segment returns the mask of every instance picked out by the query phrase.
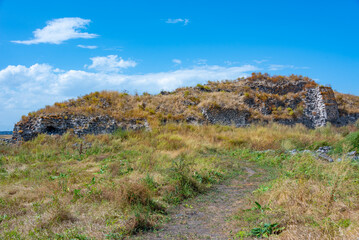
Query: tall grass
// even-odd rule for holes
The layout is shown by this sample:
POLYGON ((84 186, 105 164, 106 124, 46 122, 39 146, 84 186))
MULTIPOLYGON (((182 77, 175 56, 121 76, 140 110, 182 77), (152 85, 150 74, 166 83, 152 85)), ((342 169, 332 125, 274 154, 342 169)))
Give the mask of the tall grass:
POLYGON ((295 148, 308 148, 315 149, 324 145, 334 145, 352 138, 355 127, 336 128, 331 126, 318 130, 309 130, 301 126, 290 127, 277 125, 253 126, 246 128, 237 128, 226 126, 198 126, 182 124, 168 124, 149 131, 119 131, 111 135, 90 135, 79 138, 70 131, 62 136, 39 135, 35 140, 12 146, 0 145, 0 239, 89 239, 120 238, 129 234, 155 229, 165 216, 166 208, 205 191, 212 185, 241 171, 242 161, 249 160, 263 166, 270 165, 282 173, 281 177, 255 197, 279 214, 276 220, 286 225, 286 229, 280 236, 299 230, 291 226, 302 226, 307 228, 305 219, 312 217, 318 228, 309 228, 319 236, 337 236, 342 229, 333 224, 351 225, 347 229, 355 229, 357 222, 355 208, 357 203, 355 186, 356 168, 347 162, 326 165, 306 156, 289 158, 283 151, 295 148), (275 149, 275 153, 253 152, 267 149, 275 149), (340 212, 343 207, 344 213, 340 212))
POLYGON ((242 227, 242 231, 249 233, 251 229, 260 226, 265 223, 278 223, 281 227, 285 229, 280 235, 271 237, 277 239, 355 239, 359 233, 359 186, 358 184, 359 172, 358 164, 349 160, 345 160, 330 164, 319 161, 309 154, 299 154, 295 156, 284 155, 279 161, 269 153, 261 159, 259 158, 251 158, 261 164, 269 164, 272 162, 280 168, 280 176, 274 180, 259 187, 248 199, 248 203, 247 207, 239 211, 236 217, 238 225, 242 227), (255 205, 255 201, 266 207, 262 211, 250 210, 255 205))

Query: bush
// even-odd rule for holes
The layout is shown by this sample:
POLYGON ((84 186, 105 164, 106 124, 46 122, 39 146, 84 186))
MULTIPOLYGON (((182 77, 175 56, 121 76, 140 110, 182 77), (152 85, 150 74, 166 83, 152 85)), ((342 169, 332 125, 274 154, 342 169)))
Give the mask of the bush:
POLYGON ((119 128, 112 134, 116 137, 120 138, 122 140, 128 139, 129 133, 127 130, 120 128, 119 128))
POLYGON ((184 142, 180 136, 174 135, 160 135, 159 138, 158 149, 168 150, 173 151, 173 150, 177 150, 186 146, 185 142, 184 142))
POLYGON ((334 152, 339 154, 342 153, 349 151, 355 151, 359 152, 359 131, 357 131, 352 133, 351 133, 346 136, 345 139, 336 144, 334 148, 334 152))
POLYGON ((172 162, 172 167, 170 170, 170 178, 174 183, 174 191, 168 192, 164 199, 166 202, 177 204, 184 199, 186 199, 194 196, 203 191, 202 187, 198 181, 192 177, 195 174, 191 174, 190 166, 188 162, 184 157, 185 156, 181 156, 172 162))
POLYGON ((350 151, 355 151, 353 150, 359 151, 359 131, 352 133, 347 136, 346 139, 347 140, 351 147, 350 151))

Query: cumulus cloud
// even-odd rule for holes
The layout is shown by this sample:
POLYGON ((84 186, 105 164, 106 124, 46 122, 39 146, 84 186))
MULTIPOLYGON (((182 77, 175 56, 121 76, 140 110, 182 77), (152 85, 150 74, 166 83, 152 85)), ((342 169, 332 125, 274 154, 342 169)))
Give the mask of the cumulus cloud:
POLYGON ((117 56, 119 55, 109 55, 107 56, 101 56, 90 58, 92 62, 91 66, 87 66, 89 70, 90 69, 94 69, 98 71, 105 72, 118 72, 122 69, 125 69, 130 67, 134 67, 138 64, 135 61, 131 60, 125 60, 120 57, 117 56))
POLYGON ((81 29, 85 29, 91 21, 88 19, 84 19, 76 17, 74 18, 61 18, 52 20, 47 22, 45 27, 41 29, 37 29, 33 32, 34 38, 30 40, 21 40, 11 41, 15 43, 29 45, 34 44, 45 43, 56 44, 60 44, 67 40, 72 39, 84 38, 85 39, 94 38, 98 36, 97 34, 93 34, 85 32, 81 32, 81 29))
POLYGON ((79 45, 76 46, 78 47, 88 49, 94 49, 98 48, 98 46, 90 45, 83 45, 79 44, 79 45))
POLYGON ((38 109, 55 102, 77 97, 94 91, 107 90, 126 90, 133 92, 136 90, 140 92, 145 91, 152 93, 156 93, 162 90, 172 90, 178 87, 186 85, 194 85, 198 83, 203 83, 209 80, 232 79, 248 75, 247 73, 258 70, 255 66, 247 65, 232 67, 225 67, 213 65, 197 66, 190 68, 173 71, 131 75, 114 72, 91 72, 79 70, 65 70, 59 69, 47 64, 35 64, 29 67, 21 65, 15 66, 9 66, 4 69, 0 70, 0 84, 3 88, 0 92, 0 115, 7 118, 0 118, 0 129, 10 129, 15 122, 19 120, 21 115, 38 109))
POLYGON ((186 19, 179 18, 175 19, 168 19, 167 18, 166 23, 173 24, 179 23, 183 23, 183 25, 187 25, 189 23, 189 19, 186 19))
POLYGON ((173 59, 172 62, 179 65, 180 64, 182 64, 182 61, 179 59, 173 59))

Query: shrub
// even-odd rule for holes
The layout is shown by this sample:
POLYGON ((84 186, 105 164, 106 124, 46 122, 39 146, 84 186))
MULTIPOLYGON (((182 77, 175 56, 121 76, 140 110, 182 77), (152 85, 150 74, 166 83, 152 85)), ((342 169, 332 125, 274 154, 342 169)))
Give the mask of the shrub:
POLYGON ((359 152, 359 131, 357 131, 347 135, 344 140, 341 141, 335 145, 334 150, 335 153, 342 153, 348 151, 355 151, 359 152))
POLYGON ((254 228, 251 230, 251 234, 250 235, 254 237, 260 237, 260 238, 264 237, 266 238, 273 234, 277 234, 281 233, 284 229, 284 227, 280 227, 278 223, 270 224, 272 223, 265 223, 267 224, 262 224, 260 227, 254 228))
POLYGON ((164 198, 165 201, 176 204, 183 200, 194 196, 203 191, 203 189, 199 182, 192 178, 193 174, 191 174, 190 165, 183 155, 176 159, 172 162, 172 166, 170 170, 170 179, 174 180, 175 188, 173 191, 167 193, 164 198))
POLYGON ((174 135, 161 135, 159 136, 158 149, 169 150, 174 151, 172 150, 177 150, 186 146, 185 142, 184 142, 180 136, 174 135))
POLYGON ((351 147, 351 151, 355 150, 359 152, 359 131, 352 133, 350 133, 345 139, 349 144, 351 147))
POLYGON ((120 128, 119 128, 113 133, 113 137, 114 136, 121 139, 121 140, 125 140, 128 139, 129 135, 129 132, 127 130, 120 128))

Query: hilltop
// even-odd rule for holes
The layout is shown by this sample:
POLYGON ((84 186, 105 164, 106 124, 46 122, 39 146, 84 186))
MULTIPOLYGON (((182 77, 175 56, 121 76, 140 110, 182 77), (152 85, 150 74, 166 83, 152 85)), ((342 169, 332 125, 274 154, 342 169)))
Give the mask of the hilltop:
POLYGON ((26 140, 9 145, 10 139, 0 141, 0 239, 86 239, 256 239, 264 237, 279 239, 355 239, 359 232, 359 121, 350 124, 359 118, 358 97, 334 92, 330 86, 320 86, 309 78, 293 75, 288 77, 253 74, 252 77, 230 81, 222 81, 178 89, 156 95, 132 95, 116 92, 98 92, 50 106, 25 116, 14 128, 14 140, 26 140))
POLYGON ((339 127, 356 121, 359 117, 359 97, 335 92, 328 86, 321 86, 310 78, 296 75, 286 76, 271 76, 267 74, 253 73, 251 77, 238 79, 231 81, 227 80, 200 84, 194 87, 187 87, 179 88, 171 92, 163 91, 155 96, 147 93, 132 95, 124 92, 108 91, 97 92, 46 107, 23 117, 14 127, 14 140, 30 140, 40 133, 55 134, 62 134, 71 128, 79 135, 90 133, 93 134, 110 133, 119 128, 130 129, 148 128, 172 122, 185 122, 193 124, 212 124, 244 126, 254 123, 261 123, 276 122, 288 125, 302 124, 310 128, 322 127, 329 122, 339 127))

